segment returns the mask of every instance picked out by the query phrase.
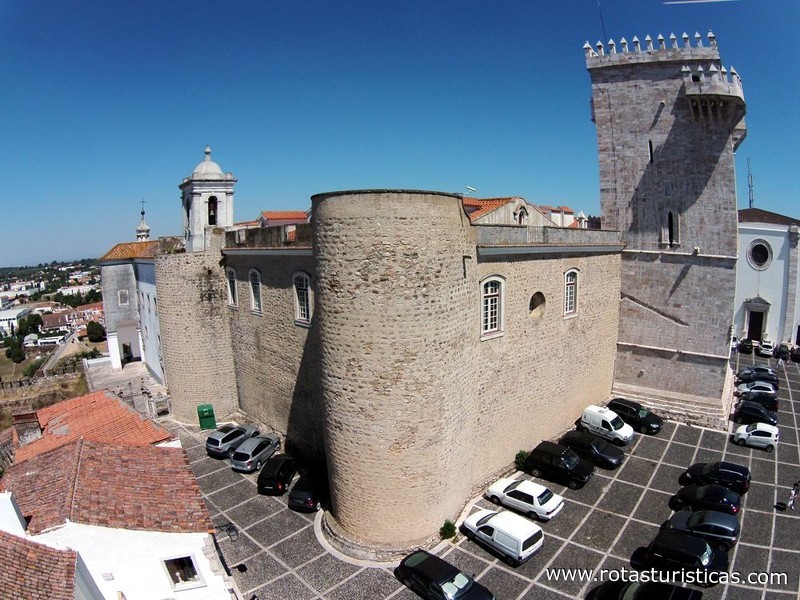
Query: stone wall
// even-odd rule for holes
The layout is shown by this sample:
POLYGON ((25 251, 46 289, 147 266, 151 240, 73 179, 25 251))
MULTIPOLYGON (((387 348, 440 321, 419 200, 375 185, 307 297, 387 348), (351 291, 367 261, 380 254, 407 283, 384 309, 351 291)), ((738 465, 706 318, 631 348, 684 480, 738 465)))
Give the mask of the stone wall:
POLYGON ((315 271, 312 257, 281 254, 237 253, 226 254, 224 266, 235 269, 237 280, 237 306, 228 306, 225 310, 234 342, 233 359, 241 409, 276 432, 286 436, 285 446, 295 455, 314 461, 324 457, 322 420, 323 416, 318 384, 318 345, 316 328, 296 323, 293 281, 293 273, 304 272, 310 276, 313 289, 315 282, 315 271), (252 311, 248 276, 253 267, 261 273, 262 310, 260 314, 252 311))
POLYGON ((197 423, 197 405, 209 403, 213 405, 218 420, 238 409, 238 399, 228 315, 224 270, 220 265, 222 258, 218 247, 208 252, 161 254, 155 257, 156 287, 164 369, 165 383, 170 392, 175 418, 183 422, 197 423))

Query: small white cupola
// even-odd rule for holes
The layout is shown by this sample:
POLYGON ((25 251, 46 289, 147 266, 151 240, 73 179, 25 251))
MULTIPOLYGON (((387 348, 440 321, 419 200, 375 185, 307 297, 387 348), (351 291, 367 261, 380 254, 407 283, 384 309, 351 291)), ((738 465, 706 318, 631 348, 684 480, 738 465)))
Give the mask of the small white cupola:
POLYGON ((150 237, 150 228, 145 221, 145 214, 144 205, 145 201, 142 200, 141 218, 139 223, 136 229, 136 241, 148 241, 150 237))

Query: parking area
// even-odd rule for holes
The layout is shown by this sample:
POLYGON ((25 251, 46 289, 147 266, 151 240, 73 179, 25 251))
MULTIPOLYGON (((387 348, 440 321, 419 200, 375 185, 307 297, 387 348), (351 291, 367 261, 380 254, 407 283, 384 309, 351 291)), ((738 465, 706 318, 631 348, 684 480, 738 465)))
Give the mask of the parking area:
MULTIPOLYGON (((624 464, 615 471, 598 470, 587 486, 577 491, 540 480, 567 500, 564 510, 551 521, 541 524, 546 538, 542 550, 525 564, 514 569, 460 533, 454 541, 440 544, 436 552, 489 587, 499 599, 583 598, 598 583, 584 580, 555 580, 548 576, 551 569, 629 569, 631 554, 654 538, 659 525, 671 515, 667 500, 679 489, 678 477, 692 463, 725 460, 745 465, 752 471, 752 486, 743 499, 740 542, 729 553, 731 570, 746 575, 750 573, 787 573, 787 581, 756 584, 721 584, 703 591, 703 598, 744 600, 797 598, 800 591, 800 511, 776 511, 776 502, 785 502, 792 484, 800 478, 800 460, 797 428, 800 411, 800 364, 790 362, 781 377, 779 422, 780 444, 774 453, 736 446, 721 432, 668 422, 658 436, 639 436, 627 450, 624 464)), ((203 444, 207 433, 169 421, 165 425, 182 439, 218 532, 219 546, 245 599, 409 599, 417 597, 396 581, 392 565, 372 565, 342 557, 322 543, 314 515, 297 514, 287 508, 285 498, 259 496, 256 491, 256 476, 232 472, 227 462, 207 458, 203 444)), ((734 368, 776 361, 752 355, 734 355, 734 368)), ((494 507, 489 501, 477 497, 471 509, 494 507)))

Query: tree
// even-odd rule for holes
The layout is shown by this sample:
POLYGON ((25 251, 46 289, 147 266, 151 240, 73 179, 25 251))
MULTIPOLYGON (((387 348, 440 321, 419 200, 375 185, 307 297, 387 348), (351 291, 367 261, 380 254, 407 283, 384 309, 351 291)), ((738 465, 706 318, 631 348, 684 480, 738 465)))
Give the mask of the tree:
POLYGON ((106 331, 102 325, 97 322, 93 321, 88 321, 86 328, 89 341, 95 343, 103 341, 106 339, 106 331))

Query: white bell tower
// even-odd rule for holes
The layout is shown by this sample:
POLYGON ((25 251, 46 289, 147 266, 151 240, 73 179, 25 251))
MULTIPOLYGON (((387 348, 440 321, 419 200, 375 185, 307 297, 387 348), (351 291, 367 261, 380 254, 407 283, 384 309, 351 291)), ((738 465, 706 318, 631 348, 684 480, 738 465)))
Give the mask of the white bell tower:
POLYGON ((183 224, 186 252, 201 252, 208 249, 210 230, 216 228, 226 228, 233 225, 234 186, 237 181, 231 173, 224 173, 218 164, 211 159, 211 147, 206 145, 204 160, 197 165, 191 175, 183 180, 179 187, 182 193, 183 224))

